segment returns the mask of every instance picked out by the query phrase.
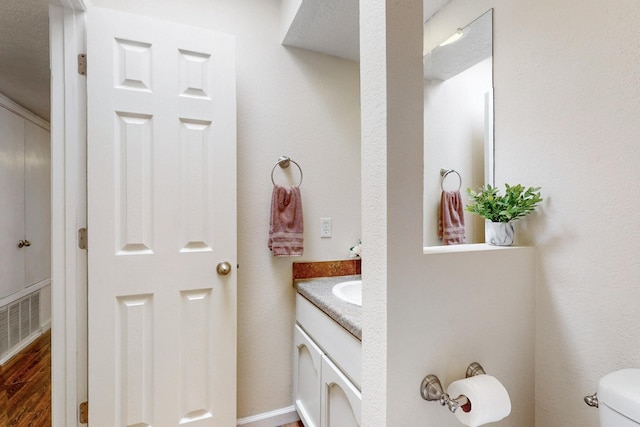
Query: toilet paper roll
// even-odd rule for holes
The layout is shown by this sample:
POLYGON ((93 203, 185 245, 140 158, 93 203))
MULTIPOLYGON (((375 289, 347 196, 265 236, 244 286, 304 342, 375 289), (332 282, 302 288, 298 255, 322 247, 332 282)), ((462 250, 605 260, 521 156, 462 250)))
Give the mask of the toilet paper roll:
POLYGON ((469 412, 465 412, 461 406, 455 413, 459 421, 467 426, 476 427, 489 423, 498 421, 509 415, 511 411, 511 404, 508 392, 501 382, 494 377, 486 374, 483 374, 456 381, 449 385, 447 392, 452 399, 456 399, 461 395, 467 396, 471 404, 471 408, 469 412))

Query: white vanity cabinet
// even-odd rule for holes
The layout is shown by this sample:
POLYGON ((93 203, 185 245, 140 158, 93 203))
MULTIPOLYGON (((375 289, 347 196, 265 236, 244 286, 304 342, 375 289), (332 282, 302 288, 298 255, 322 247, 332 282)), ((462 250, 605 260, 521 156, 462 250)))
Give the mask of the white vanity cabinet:
POLYGON ((361 342, 302 296, 296 295, 296 324, 294 332, 294 397, 296 409, 306 427, 359 427, 361 408, 360 378, 361 372, 361 342))
POLYGON ((320 427, 320 409, 322 386, 322 380, 321 375, 323 354, 321 349, 316 345, 297 324, 294 330, 294 388, 295 404, 297 411, 306 427, 320 427))
POLYGON ((359 427, 361 418, 361 393, 349 379, 332 362, 326 355, 323 355, 321 376, 322 380, 321 415, 321 427, 359 427))

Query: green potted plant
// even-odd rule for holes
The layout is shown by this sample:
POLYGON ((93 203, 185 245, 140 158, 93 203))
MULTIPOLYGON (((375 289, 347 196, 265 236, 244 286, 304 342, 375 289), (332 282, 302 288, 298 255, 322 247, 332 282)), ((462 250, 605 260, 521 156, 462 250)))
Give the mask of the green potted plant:
POLYGON ((505 184, 505 195, 500 194, 498 188, 488 184, 475 190, 468 188, 467 193, 471 202, 465 209, 486 219, 485 234, 485 239, 487 243, 500 246, 508 246, 513 243, 514 235, 513 221, 523 217, 533 212, 538 204, 543 200, 540 194, 540 187, 532 187, 526 188, 519 184, 512 186, 505 184))

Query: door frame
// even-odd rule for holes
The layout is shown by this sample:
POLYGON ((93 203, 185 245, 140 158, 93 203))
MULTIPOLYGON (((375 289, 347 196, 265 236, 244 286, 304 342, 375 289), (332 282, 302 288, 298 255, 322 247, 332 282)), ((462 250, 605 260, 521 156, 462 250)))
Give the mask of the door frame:
POLYGON ((78 73, 77 54, 85 52, 85 5, 83 0, 51 0, 49 8, 50 21, 51 113, 51 148, 52 204, 51 222, 52 240, 51 274, 52 288, 52 427, 79 426, 78 405, 87 399, 87 261, 86 250, 79 249, 77 243, 78 228, 86 227, 86 78, 78 73))

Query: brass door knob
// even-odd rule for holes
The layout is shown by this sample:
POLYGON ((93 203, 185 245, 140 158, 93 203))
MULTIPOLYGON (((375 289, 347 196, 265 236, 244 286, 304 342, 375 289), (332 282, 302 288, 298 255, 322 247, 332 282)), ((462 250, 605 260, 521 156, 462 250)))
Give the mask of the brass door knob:
POLYGON ((18 245, 19 248, 27 247, 31 246, 31 242, 27 240, 19 240, 18 245))
POLYGON ((222 276, 227 275, 230 273, 232 268, 230 263, 226 261, 223 261, 218 264, 216 268, 217 273, 222 276))

